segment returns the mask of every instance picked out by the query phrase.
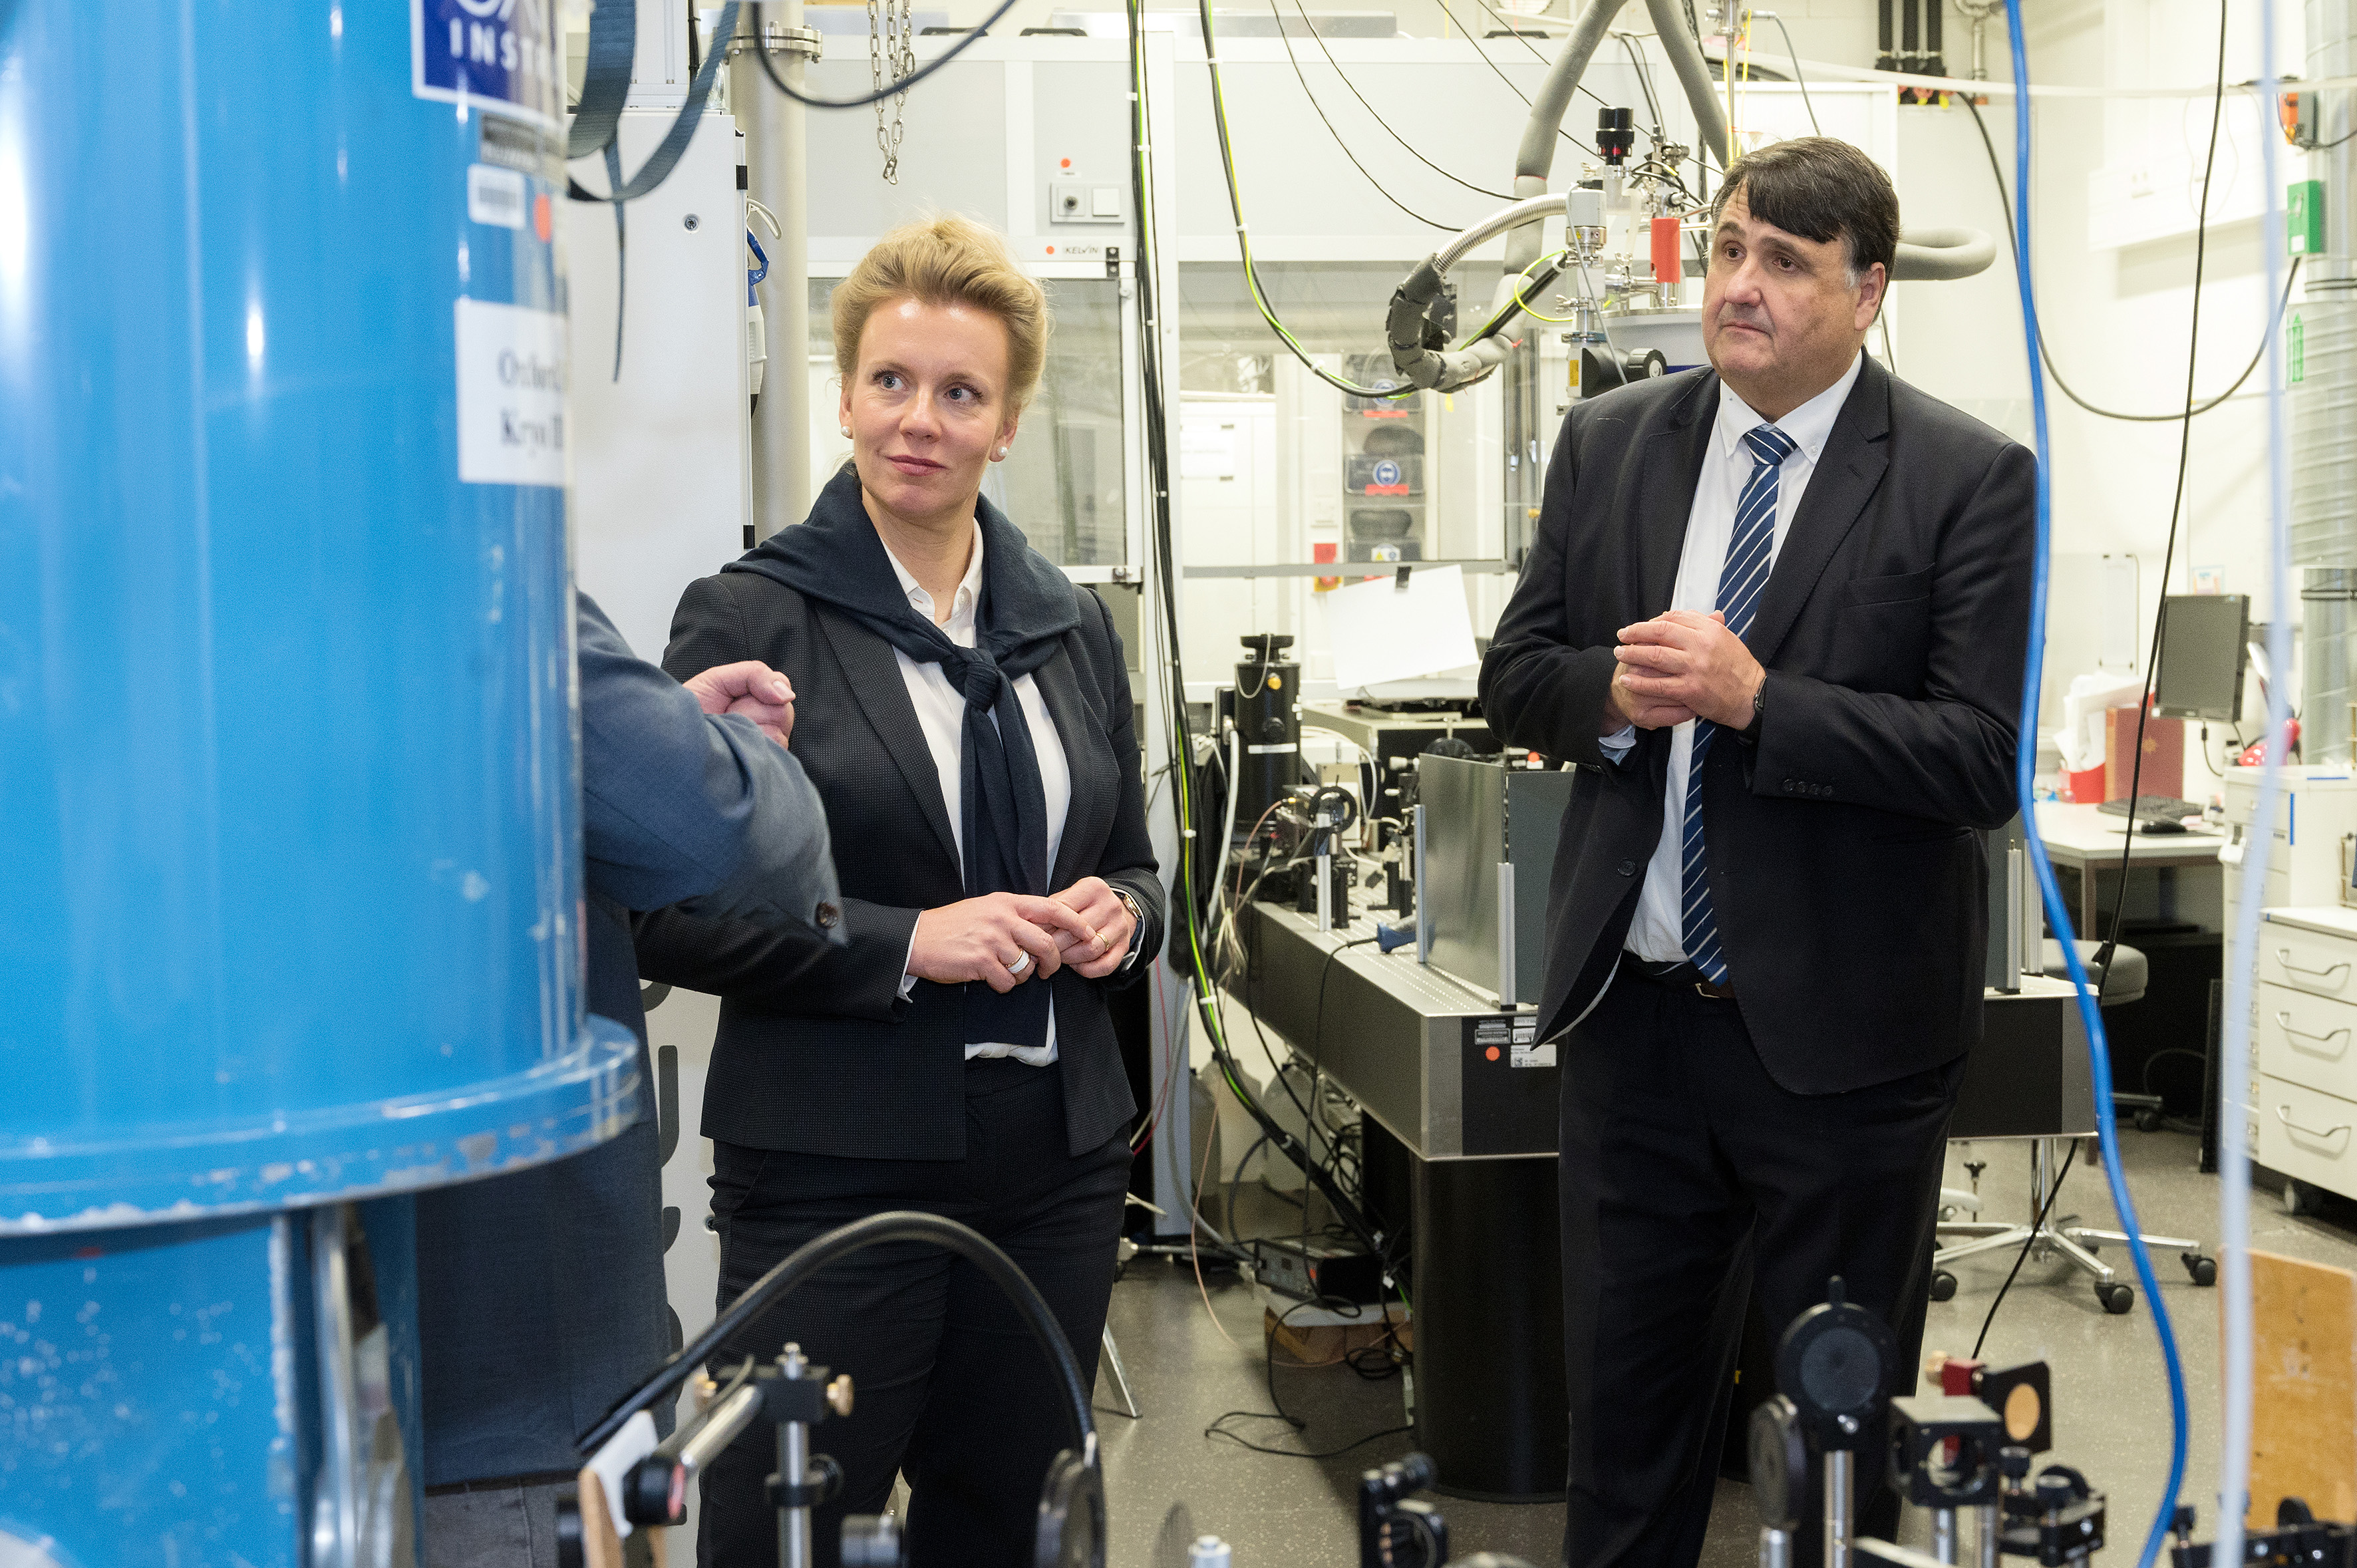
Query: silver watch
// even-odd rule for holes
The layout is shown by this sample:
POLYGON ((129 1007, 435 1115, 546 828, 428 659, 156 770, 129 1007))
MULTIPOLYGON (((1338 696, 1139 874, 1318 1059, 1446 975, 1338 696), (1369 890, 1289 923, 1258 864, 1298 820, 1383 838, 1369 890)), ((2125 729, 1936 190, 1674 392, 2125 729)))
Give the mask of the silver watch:
POLYGON ((1116 898, 1122 902, 1132 917, 1134 924, 1126 955, 1115 972, 1125 972, 1136 961, 1145 929, 1142 908, 1133 895, 1118 887, 1111 888, 1116 898))

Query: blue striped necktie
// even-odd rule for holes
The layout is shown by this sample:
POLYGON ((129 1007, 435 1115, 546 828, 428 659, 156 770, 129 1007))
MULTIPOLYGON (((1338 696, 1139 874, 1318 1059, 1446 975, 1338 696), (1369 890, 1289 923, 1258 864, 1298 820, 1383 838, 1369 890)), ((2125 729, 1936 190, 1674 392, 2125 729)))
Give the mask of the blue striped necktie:
MULTIPOLYGON (((1755 461, 1740 496, 1718 585, 1716 607, 1723 613, 1727 628, 1738 639, 1746 638, 1770 573, 1781 462, 1796 449, 1796 442, 1772 424, 1761 424, 1742 436, 1755 461)), ((1718 725, 1706 719, 1696 719, 1693 735, 1684 820, 1683 861, 1683 937, 1687 957, 1714 984, 1725 983, 1727 974, 1710 892, 1703 813, 1704 761, 1718 725)))

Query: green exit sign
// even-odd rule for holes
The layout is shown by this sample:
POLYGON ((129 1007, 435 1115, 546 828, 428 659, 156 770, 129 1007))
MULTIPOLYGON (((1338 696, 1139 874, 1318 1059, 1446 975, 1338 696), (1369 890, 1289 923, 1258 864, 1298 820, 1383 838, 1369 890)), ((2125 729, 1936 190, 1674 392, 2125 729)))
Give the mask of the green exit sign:
POLYGON ((2295 256, 2320 254, 2325 247, 2323 184, 2316 179, 2291 184, 2287 192, 2287 238, 2288 253, 2295 256))

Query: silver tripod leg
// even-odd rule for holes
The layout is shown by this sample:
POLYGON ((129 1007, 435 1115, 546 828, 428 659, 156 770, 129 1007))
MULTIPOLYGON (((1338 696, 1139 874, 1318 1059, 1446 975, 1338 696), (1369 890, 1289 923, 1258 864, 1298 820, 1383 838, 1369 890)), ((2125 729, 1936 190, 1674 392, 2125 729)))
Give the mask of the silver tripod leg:
POLYGON ((1107 1367, 1116 1392, 1121 1400, 1126 1414, 1132 1419, 1140 1419, 1141 1412, 1132 1393, 1115 1339, 1108 1324, 1103 1332, 1103 1345, 1107 1367))

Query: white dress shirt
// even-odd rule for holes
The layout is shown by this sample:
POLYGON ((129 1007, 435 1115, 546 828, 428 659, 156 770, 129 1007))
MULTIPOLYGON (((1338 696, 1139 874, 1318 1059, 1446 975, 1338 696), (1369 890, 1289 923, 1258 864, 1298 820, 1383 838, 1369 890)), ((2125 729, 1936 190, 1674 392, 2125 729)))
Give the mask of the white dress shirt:
MULTIPOLYGON (((1722 382, 1717 416, 1697 480, 1670 607, 1707 614, 1714 610, 1739 497, 1756 465, 1743 435, 1766 421, 1722 382)), ((1663 833, 1651 860, 1626 947, 1641 959, 1663 962, 1684 961, 1683 918, 1684 818, 1695 720, 1675 725, 1667 779, 1663 833)), ((1862 371, 1862 353, 1834 385, 1774 423, 1796 446, 1781 466, 1776 518, 1770 545, 1770 572, 1843 403, 1862 371)), ((1617 765, 1635 744, 1634 726, 1627 726, 1598 744, 1617 765)))
MULTIPOLYGON (((945 808, 963 865, 962 751, 966 700, 939 662, 916 660, 896 649, 896 659, 936 767, 945 808)), ((1028 723, 1046 800, 1048 865, 1054 865, 1071 804, 1071 779, 1067 756, 1034 678, 1027 673, 1015 679, 1014 691, 1028 723)), ((950 618, 939 626, 953 643, 967 649, 977 645, 976 608, 983 578, 984 542, 978 526, 974 529, 972 561, 955 593, 950 618)), ((999 1043, 968 1043, 965 1058, 1011 1056, 1030 1066, 1043 1066, 1056 1060, 1056 1030, 1051 1003, 1044 1046, 1033 1047, 999 1043)), ((935 620, 935 600, 887 547, 887 554, 911 606, 930 623, 935 620)), ((904 997, 912 992, 917 978, 904 972, 899 990, 904 997)))

